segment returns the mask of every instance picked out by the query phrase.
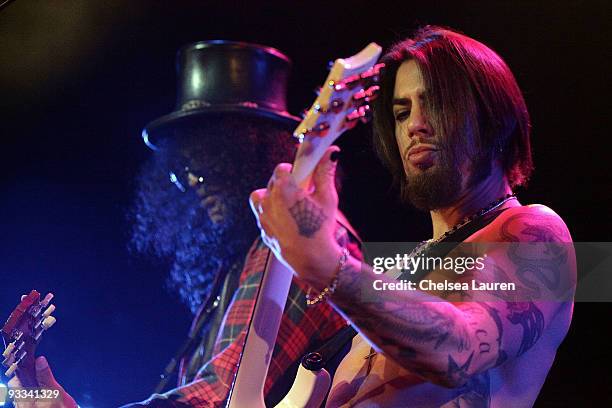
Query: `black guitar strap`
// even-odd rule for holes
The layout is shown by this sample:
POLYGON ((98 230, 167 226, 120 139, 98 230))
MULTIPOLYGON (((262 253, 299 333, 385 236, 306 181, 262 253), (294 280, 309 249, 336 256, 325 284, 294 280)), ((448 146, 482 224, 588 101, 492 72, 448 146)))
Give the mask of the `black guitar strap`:
MULTIPOLYGON (((350 349, 349 344, 358 333, 352 326, 347 326, 341 330, 316 351, 308 353, 302 358, 301 364, 306 368, 310 370, 316 370, 324 368, 333 373, 340 361, 350 349), (340 354, 341 350, 345 353, 340 354)), ((439 243, 451 243, 456 245, 436 245, 425 252, 429 256, 444 257, 459 244, 467 239, 471 235, 493 222, 505 209, 500 209, 489 213, 469 223, 463 227, 450 234, 439 243)), ((418 274, 419 281, 430 271, 426 270, 421 270, 418 274)))

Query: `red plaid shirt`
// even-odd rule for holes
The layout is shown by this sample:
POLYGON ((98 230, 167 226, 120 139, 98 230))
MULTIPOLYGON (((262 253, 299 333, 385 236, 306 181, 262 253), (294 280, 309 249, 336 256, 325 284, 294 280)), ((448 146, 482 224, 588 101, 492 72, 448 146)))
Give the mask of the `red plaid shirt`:
MULTIPOLYGON (((265 266, 268 250, 261 240, 257 240, 247 255, 239 283, 216 340, 213 358, 200 369, 195 381, 163 394, 155 394, 142 403, 128 405, 123 408, 151 407, 221 407, 225 404, 235 373, 255 303, 255 298, 265 266)), ((265 386, 266 396, 278 379, 282 377, 288 369, 306 353, 315 350, 348 323, 328 304, 321 303, 313 307, 307 307, 305 299, 306 285, 294 279, 291 285, 287 302, 284 311, 265 386)), ((360 252, 356 244, 351 243, 347 246, 354 256, 360 257, 360 252)), ((338 240, 347 243, 345 230, 342 238, 338 240)))

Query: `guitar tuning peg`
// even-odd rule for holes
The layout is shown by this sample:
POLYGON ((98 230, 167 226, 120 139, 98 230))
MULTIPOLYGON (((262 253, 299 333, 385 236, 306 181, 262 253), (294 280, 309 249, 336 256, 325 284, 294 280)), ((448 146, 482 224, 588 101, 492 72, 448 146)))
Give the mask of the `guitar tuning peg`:
POLYGON ((365 123, 366 122, 370 119, 371 113, 370 106, 368 105, 364 105, 355 109, 350 113, 346 116, 346 121, 349 122, 360 120, 365 123))
POLYGON ((43 313, 43 317, 45 317, 45 318, 51 315, 55 310, 55 307, 52 303, 43 313))
POLYGON ((353 89, 353 88, 359 84, 361 80, 360 75, 354 75, 347 78, 343 81, 342 82, 343 88, 353 89))
POLYGON ((372 118, 372 110, 371 110, 369 105, 365 105, 363 106, 364 110, 364 114, 360 119, 362 123, 368 123, 372 118))
POLYGON ((56 318, 52 316, 47 316, 42 322, 42 326, 44 330, 48 330, 51 327, 56 323, 56 318))
POLYGON ((40 303, 43 308, 47 306, 53 298, 55 296, 51 293, 48 293, 45 297, 40 303))
POLYGON ((20 357, 18 357, 19 352, 19 348, 18 347, 15 351, 7 355, 5 359, 2 361, 2 365, 6 366, 7 367, 12 364, 15 363, 19 363, 23 357, 28 353, 24 351, 21 352, 20 357))
POLYGON ((8 377, 12 376, 15 371, 16 371, 17 367, 17 363, 14 363, 6 370, 4 375, 7 377, 8 377))
POLYGON ((355 93, 352 98, 353 100, 354 101, 359 102, 367 98, 366 90, 365 89, 361 89, 361 90, 355 93))
POLYGON ((14 354, 10 353, 3 359, 2 364, 3 365, 7 367, 14 362, 15 358, 14 354))
POLYGON ((371 101, 375 100, 378 96, 380 92, 380 86, 376 85, 374 85, 369 88, 368 88, 366 92, 369 99, 369 101, 371 101))
POLYGON ((379 78, 378 77, 385 65, 384 63, 380 63, 375 65, 371 68, 364 72, 360 75, 361 79, 366 80, 371 80, 375 82, 378 82, 379 78))
POLYGON ((380 88, 377 84, 366 89, 363 89, 355 94, 353 97, 353 101, 355 102, 355 106, 364 106, 377 98, 380 88))
POLYGON ((7 358, 11 353, 15 347, 15 341, 14 341, 10 343, 9 343, 6 348, 2 354, 3 357, 7 358))

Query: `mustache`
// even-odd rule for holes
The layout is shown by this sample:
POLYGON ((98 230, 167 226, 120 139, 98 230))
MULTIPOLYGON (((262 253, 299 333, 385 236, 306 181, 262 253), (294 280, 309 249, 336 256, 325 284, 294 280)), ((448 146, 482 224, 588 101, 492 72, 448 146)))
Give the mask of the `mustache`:
POLYGON ((440 141, 436 140, 416 140, 409 144, 401 153, 402 158, 407 158, 408 154, 412 148, 417 147, 421 145, 433 146, 436 150, 440 152, 445 156, 449 150, 449 147, 444 143, 440 141))
POLYGON ((459 153, 457 149, 453 147, 449 141, 443 138, 428 139, 424 138, 415 138, 405 149, 404 151, 400 152, 402 155, 402 157, 407 157, 408 152, 414 147, 420 145, 430 145, 435 147, 435 149, 439 151, 441 155, 450 158, 454 158, 459 153))

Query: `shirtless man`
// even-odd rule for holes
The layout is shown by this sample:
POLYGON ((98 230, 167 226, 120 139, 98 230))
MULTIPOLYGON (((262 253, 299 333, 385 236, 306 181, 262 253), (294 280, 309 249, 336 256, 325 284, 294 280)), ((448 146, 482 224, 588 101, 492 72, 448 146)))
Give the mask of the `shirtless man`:
MULTIPOLYGON (((378 151, 399 182, 402 196, 416 206, 429 211, 433 226, 431 246, 469 216, 501 210, 494 220, 465 239, 469 242, 503 243, 487 253, 487 262, 476 278, 487 281, 499 280, 500 273, 522 289, 538 291, 540 301, 518 297, 478 302, 462 292, 381 291, 369 297, 374 281, 393 282, 392 278, 374 273, 371 267, 345 254, 334 238, 338 198, 333 181, 335 162, 329 158, 337 148, 331 147, 320 163, 329 177, 315 180, 313 192, 302 190, 292 182, 290 164, 278 165, 266 189, 254 191, 250 199, 267 245, 294 270, 298 277, 320 293, 327 289, 325 299, 360 332, 338 368, 326 406, 333 407, 532 407, 571 322, 576 265, 570 235, 562 219, 545 205, 521 205, 510 189, 525 183, 532 169, 529 140, 529 119, 524 100, 514 78, 504 61, 486 46, 461 34, 435 27, 425 27, 415 37, 395 45, 383 59, 386 69, 375 111, 375 134, 378 151), (507 248, 507 243, 536 242, 557 243, 554 256, 544 250, 523 258, 507 248), (300 223, 309 218, 297 213, 297 209, 325 214, 315 233, 304 235, 300 223), (560 293, 570 294, 561 300, 560 293)), ((454 278, 435 270, 425 278, 436 281, 454 278)), ((454 281, 464 280, 468 276, 455 274, 454 281)))

